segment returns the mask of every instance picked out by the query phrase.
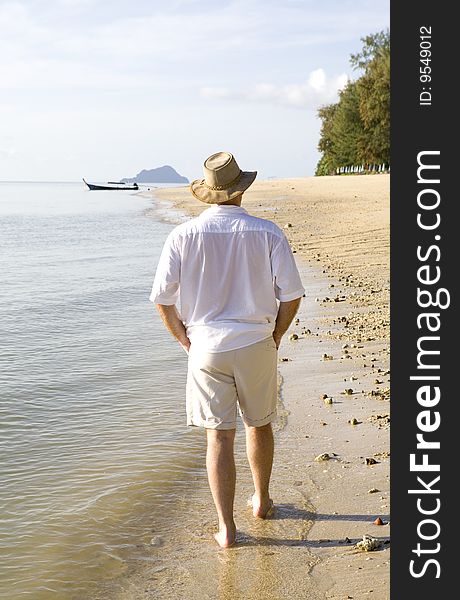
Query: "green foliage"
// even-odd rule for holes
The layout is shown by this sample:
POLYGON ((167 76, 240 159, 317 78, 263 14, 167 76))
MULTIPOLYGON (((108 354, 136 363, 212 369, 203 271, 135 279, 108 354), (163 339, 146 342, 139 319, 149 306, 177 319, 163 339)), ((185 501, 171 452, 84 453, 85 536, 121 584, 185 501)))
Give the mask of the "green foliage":
POLYGON ((318 162, 315 173, 316 176, 321 176, 330 175, 334 173, 334 167, 328 162, 328 158, 324 155, 323 155, 318 162))
POLYGON ((367 36, 360 39, 363 43, 363 47, 360 53, 350 55, 350 64, 355 69, 364 69, 377 57, 382 53, 389 54, 390 48, 390 36, 388 29, 367 36))
POLYGON ((390 40, 388 30, 362 38, 363 47, 360 53, 351 56, 350 62, 355 69, 363 69, 363 73, 356 81, 348 83, 340 93, 338 103, 321 107, 318 112, 322 124, 318 148, 322 154, 316 170, 317 175, 333 174, 338 167, 374 163, 389 163, 390 159, 390 40))
POLYGON ((339 104, 332 104, 320 108, 318 112, 322 122, 320 135, 320 139, 318 147, 322 154, 317 166, 315 175, 329 175, 334 172, 337 162, 335 157, 333 132, 332 130, 336 111, 339 104))
POLYGON ((378 54, 368 65, 363 75, 357 82, 359 97, 359 108, 363 126, 363 130, 359 144, 359 153, 362 158, 362 162, 389 163, 390 159, 390 54, 388 49, 380 50, 378 54))
POLYGON ((358 147, 362 130, 362 122, 360 113, 358 88, 356 82, 349 82, 344 89, 340 92, 340 96, 332 126, 332 135, 334 143, 334 154, 337 165, 356 165, 359 159, 358 152, 358 147))

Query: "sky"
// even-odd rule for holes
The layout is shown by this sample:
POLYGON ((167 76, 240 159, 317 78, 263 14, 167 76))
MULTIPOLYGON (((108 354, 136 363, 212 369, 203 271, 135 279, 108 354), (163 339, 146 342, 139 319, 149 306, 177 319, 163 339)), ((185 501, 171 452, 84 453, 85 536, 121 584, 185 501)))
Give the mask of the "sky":
POLYGON ((91 180, 102 181, 134 176, 140 171, 168 164, 190 179, 201 177, 204 158, 222 149, 233 153, 242 170, 257 170, 260 177, 299 177, 315 174, 320 124, 317 107, 337 100, 338 90, 358 75, 349 65, 349 56, 361 48, 361 37, 389 27, 389 0, 64 0, 0 0, 0 180, 65 181, 91 180))

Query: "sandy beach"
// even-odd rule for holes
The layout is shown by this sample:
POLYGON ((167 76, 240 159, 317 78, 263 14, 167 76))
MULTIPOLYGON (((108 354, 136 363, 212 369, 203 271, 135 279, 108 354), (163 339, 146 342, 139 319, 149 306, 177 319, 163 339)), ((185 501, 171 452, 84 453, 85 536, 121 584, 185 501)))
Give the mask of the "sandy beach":
MULTIPOLYGON (((251 494, 251 480, 240 426, 236 445, 238 477, 236 505, 237 546, 225 551, 218 550, 211 538, 217 521, 203 470, 196 474, 194 487, 176 508, 177 528, 149 532, 142 558, 111 594, 113 598, 260 599, 281 600, 286 598, 384 600, 389 599, 389 422, 389 175, 374 175, 257 181, 244 196, 243 206, 251 213, 274 221, 285 230, 296 256, 306 292, 297 318, 282 342, 279 353, 279 379, 280 389, 272 495, 277 509, 272 519, 255 522, 246 501, 251 494), (366 534, 378 540, 378 549, 364 553, 355 546, 366 534)), ((198 204, 186 188, 152 190, 152 211, 166 219, 198 214, 207 206, 198 204)))

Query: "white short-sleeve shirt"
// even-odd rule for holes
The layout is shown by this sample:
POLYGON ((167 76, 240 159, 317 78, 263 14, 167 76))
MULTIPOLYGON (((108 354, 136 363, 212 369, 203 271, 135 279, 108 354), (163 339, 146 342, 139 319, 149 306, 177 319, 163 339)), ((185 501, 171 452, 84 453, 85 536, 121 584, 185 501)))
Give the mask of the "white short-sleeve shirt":
POLYGON ((150 299, 155 304, 176 305, 192 345, 208 352, 220 352, 238 349, 265 339, 273 333, 278 307, 277 301, 288 301, 301 297, 304 291, 291 249, 283 231, 273 222, 250 215, 244 208, 234 205, 213 205, 198 217, 181 224, 171 231, 164 245, 157 268, 150 299))

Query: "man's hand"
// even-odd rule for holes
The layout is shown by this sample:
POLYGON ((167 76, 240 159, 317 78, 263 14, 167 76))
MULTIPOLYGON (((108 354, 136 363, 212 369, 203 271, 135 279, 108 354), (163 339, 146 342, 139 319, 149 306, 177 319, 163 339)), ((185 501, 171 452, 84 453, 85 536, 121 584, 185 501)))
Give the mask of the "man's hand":
POLYGON ((189 348, 190 350, 191 343, 188 337, 185 336, 184 340, 178 340, 180 344, 187 354, 189 353, 189 348))
POLYGON ((282 336, 278 334, 279 335, 275 335, 275 332, 273 332, 273 338, 275 342, 277 350, 279 348, 281 342, 282 336))
POLYGON ((156 307, 167 329, 176 339, 188 355, 191 343, 186 334, 186 330, 184 325, 179 316, 175 305, 168 305, 156 304, 156 307))
POLYGON ((285 302, 280 302, 274 330, 273 333, 273 338, 278 350, 282 337, 288 329, 297 312, 302 298, 298 298, 291 301, 285 302))

